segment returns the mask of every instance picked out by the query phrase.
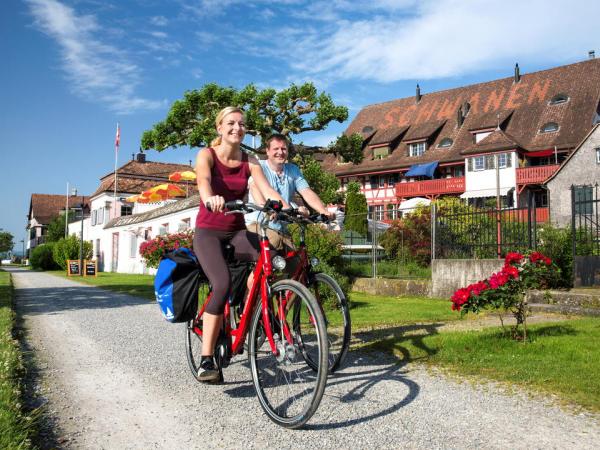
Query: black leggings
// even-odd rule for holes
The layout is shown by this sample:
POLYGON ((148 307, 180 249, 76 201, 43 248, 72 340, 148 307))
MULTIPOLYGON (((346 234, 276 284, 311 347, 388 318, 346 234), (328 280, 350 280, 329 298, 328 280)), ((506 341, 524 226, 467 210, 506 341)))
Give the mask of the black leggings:
POLYGON ((205 311, 210 314, 216 315, 223 314, 231 285, 231 277, 223 253, 223 244, 230 243, 234 248, 234 258, 239 261, 258 261, 259 238, 257 234, 245 230, 233 231, 226 231, 200 228, 196 228, 193 243, 194 252, 212 287, 212 297, 205 311))

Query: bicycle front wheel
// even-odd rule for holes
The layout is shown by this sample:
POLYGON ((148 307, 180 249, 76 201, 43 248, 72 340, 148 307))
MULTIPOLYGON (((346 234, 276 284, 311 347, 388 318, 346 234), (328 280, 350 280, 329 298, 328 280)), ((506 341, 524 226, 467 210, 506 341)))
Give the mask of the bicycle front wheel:
MULTIPOLYGON (((329 354, 328 358, 329 372, 332 373, 339 368, 345 357, 349 347, 351 336, 351 322, 348 301, 344 293, 336 281, 329 275, 322 273, 316 273, 308 286, 309 289, 321 306, 326 322, 329 347, 329 354)), ((313 370, 317 370, 317 362, 313 361, 310 354, 307 354, 307 363, 313 370)))
POLYGON ((279 425, 288 428, 298 428, 304 425, 316 411, 323 395, 327 379, 328 366, 327 362, 328 348, 325 323, 320 307, 312 294, 301 284, 292 280, 282 280, 272 285, 269 300, 269 324, 264 324, 261 308, 257 307, 253 316, 249 336, 249 357, 253 381, 260 403, 269 418, 279 425), (277 351, 273 353, 269 340, 264 338, 265 332, 270 326, 277 351), (313 361, 317 363, 316 371, 306 365, 306 353, 310 353, 313 361), (301 327, 293 326, 300 323, 301 327))

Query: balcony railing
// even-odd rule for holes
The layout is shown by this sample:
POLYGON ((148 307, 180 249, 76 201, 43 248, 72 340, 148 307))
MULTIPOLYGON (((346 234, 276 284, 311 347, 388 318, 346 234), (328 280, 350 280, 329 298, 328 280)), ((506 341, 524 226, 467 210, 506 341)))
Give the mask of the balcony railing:
POLYGON ((396 197, 418 196, 435 195, 457 193, 461 193, 465 192, 465 177, 456 177, 452 178, 448 178, 412 182, 398 183, 395 186, 396 197))
POLYGON ((527 184, 542 183, 555 172, 561 165, 548 165, 546 166, 539 166, 520 168, 516 168, 516 174, 517 184, 527 184))

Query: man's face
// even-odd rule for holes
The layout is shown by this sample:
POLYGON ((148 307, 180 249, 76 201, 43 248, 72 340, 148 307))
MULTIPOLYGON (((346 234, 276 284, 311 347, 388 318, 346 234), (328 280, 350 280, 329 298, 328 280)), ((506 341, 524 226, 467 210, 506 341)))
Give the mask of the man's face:
POLYGON ((275 164, 282 164, 286 162, 288 154, 286 142, 277 139, 273 139, 269 144, 267 151, 267 157, 269 161, 275 164))

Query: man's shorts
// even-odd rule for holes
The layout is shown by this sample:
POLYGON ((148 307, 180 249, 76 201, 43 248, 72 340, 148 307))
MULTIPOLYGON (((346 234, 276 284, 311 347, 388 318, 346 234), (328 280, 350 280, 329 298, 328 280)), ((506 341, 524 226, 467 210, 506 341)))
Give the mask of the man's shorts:
MULTIPOLYGON (((274 229, 267 228, 267 236, 269 240, 271 248, 277 251, 278 254, 285 257, 288 252, 296 250, 290 235, 281 233, 274 229)), ((285 271, 291 276, 295 270, 299 263, 299 258, 295 256, 292 260, 288 259, 285 271)), ((260 225, 256 223, 251 223, 246 225, 248 231, 259 234, 260 236, 260 225)))

